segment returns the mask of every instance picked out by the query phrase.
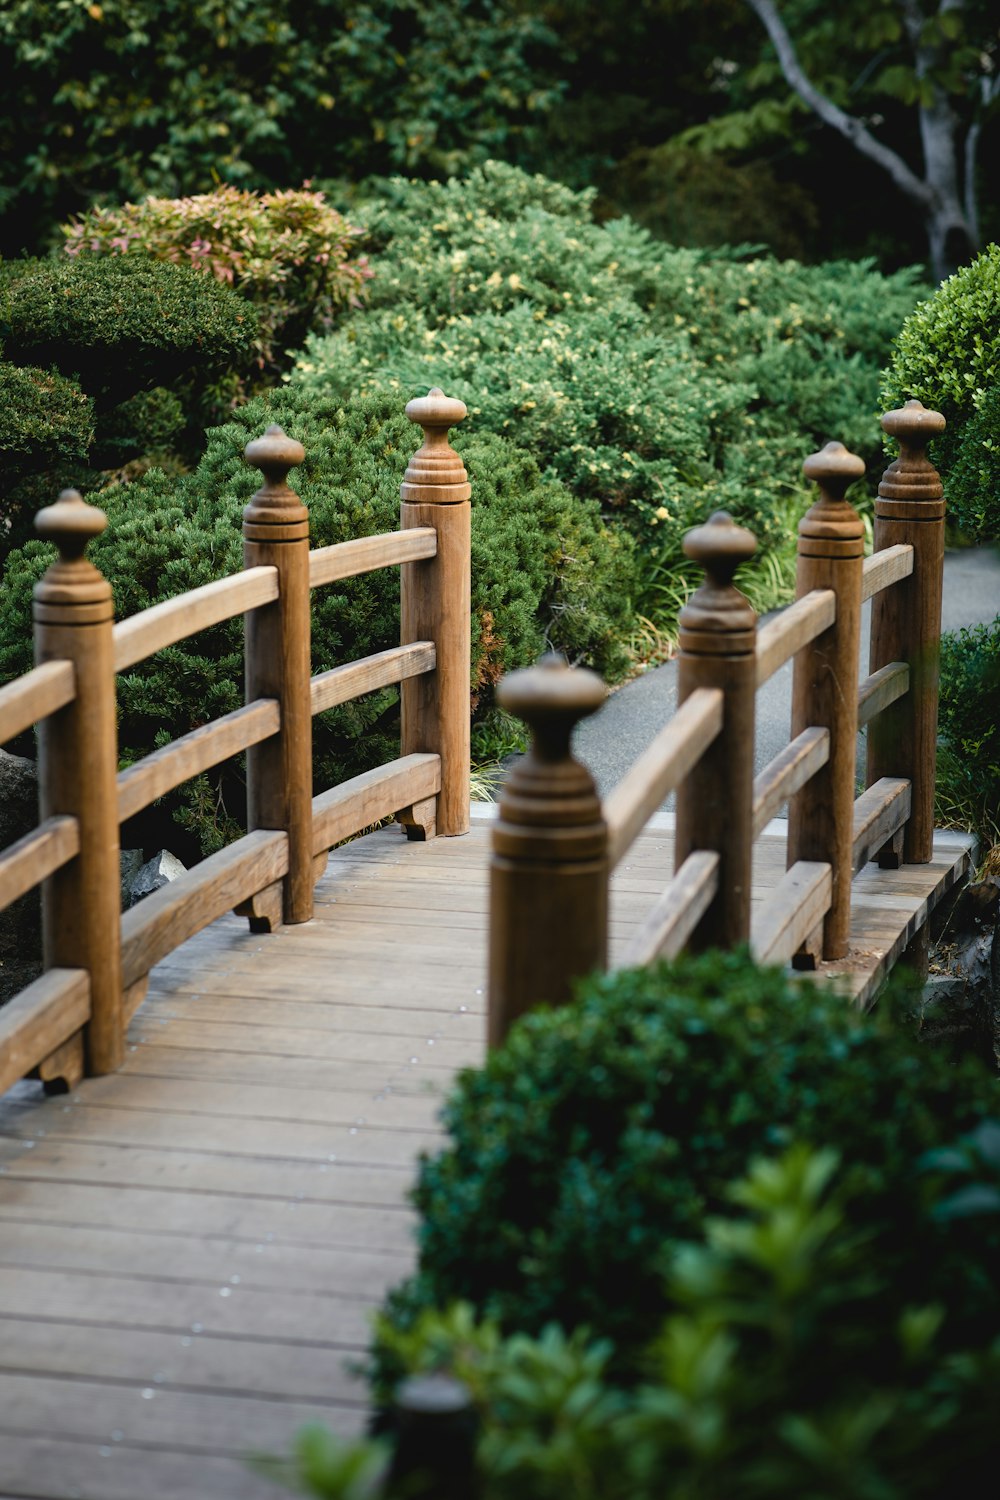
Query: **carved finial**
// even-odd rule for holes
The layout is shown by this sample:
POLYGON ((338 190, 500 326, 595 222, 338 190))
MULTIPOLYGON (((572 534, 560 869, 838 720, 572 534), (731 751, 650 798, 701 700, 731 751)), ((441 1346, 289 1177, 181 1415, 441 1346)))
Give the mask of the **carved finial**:
POLYGON ((301 443, 288 437, 279 425, 271 424, 262 436, 245 445, 244 456, 248 462, 261 470, 265 482, 244 509, 244 536, 250 540, 294 540, 300 538, 303 528, 308 529, 308 512, 298 496, 287 484, 288 470, 304 461, 305 451, 301 443), (268 528, 261 532, 258 527, 268 528))
POLYGON ((532 729, 535 750, 543 761, 556 761, 568 755, 572 732, 578 722, 596 711, 606 699, 607 689, 601 678, 588 669, 570 668, 564 658, 556 653, 548 653, 535 666, 516 671, 503 679, 497 687, 497 702, 507 711, 522 719, 532 729))
POLYGON ((849 451, 842 443, 835 441, 826 444, 820 451, 809 456, 803 463, 803 473, 818 484, 821 493, 802 519, 798 529, 800 554, 829 556, 828 543, 832 541, 847 544, 846 552, 841 549, 835 554, 839 556, 859 556, 863 548, 864 526, 858 514, 845 498, 847 487, 866 472, 863 460, 849 451))
POLYGON ((803 471, 806 477, 818 483, 822 490, 830 499, 842 501, 849 485, 865 473, 865 464, 861 458, 853 454, 839 441, 830 441, 820 451, 809 456, 803 463, 803 471))
POLYGON ((467 416, 467 406, 459 400, 446 397, 440 388, 431 388, 427 396, 413 399, 405 406, 408 418, 423 428, 425 441, 409 462, 401 489, 402 500, 413 503, 454 503, 468 500, 472 494, 467 474, 459 456, 448 442, 448 430, 467 416))
POLYGON ((917 449, 924 449, 929 441, 944 432, 947 419, 939 412, 925 408, 919 400, 910 399, 900 408, 884 414, 880 421, 884 431, 904 445, 917 449))
POLYGON ((679 622, 683 631, 734 631, 754 628, 756 615, 745 596, 733 585, 732 580, 739 565, 753 556, 757 546, 756 539, 751 532, 735 524, 727 511, 717 511, 704 524, 687 532, 683 541, 683 549, 686 555, 703 567, 707 578, 680 611, 679 622))
POLYGON ((87 503, 75 488, 61 491, 55 504, 45 508, 38 513, 35 520, 35 529, 41 538, 55 544, 59 551, 61 562, 72 562, 81 559, 90 540, 104 531, 107 525, 107 515, 98 508, 87 503))
POLYGON ((306 454, 302 444, 288 437, 278 424, 270 424, 263 436, 248 443, 244 450, 245 459, 264 474, 266 488, 282 491, 287 487, 287 477, 290 469, 302 463, 306 454))
POLYGON ((886 470, 877 492, 882 500, 934 504, 936 514, 942 500, 943 492, 940 477, 926 451, 928 443, 946 429, 946 419, 940 412, 926 409, 919 400, 909 400, 900 408, 882 415, 881 424, 886 433, 898 441, 900 449, 899 456, 886 470))

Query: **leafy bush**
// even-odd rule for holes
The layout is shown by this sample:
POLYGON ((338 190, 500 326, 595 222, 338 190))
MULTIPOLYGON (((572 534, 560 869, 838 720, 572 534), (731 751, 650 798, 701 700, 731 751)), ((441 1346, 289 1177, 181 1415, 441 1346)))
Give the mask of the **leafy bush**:
POLYGON ((985 850, 1000 844, 1000 614, 991 625, 983 624, 942 635, 937 774, 937 813, 945 825, 967 827, 976 832, 985 850))
POLYGON ((349 304, 356 307, 369 272, 365 256, 356 261, 347 259, 360 232, 348 223, 319 193, 304 190, 259 194, 225 185, 212 192, 178 199, 152 197, 115 208, 94 208, 63 228, 66 252, 72 256, 139 254, 206 272, 253 302, 258 316, 258 345, 263 366, 281 365, 285 349, 300 344, 309 330, 330 327, 337 310, 349 304))
MULTIPOLYGON (((551 1320, 571 1329, 583 1324, 614 1342, 622 1368, 633 1368, 653 1324, 669 1310, 662 1276, 671 1244, 695 1235, 705 1216, 725 1209, 724 1185, 754 1156, 798 1139, 835 1146, 842 1154, 854 1228, 878 1233, 879 1270, 903 1284, 913 1275, 911 1245, 918 1226, 912 1166, 922 1151, 962 1133, 994 1085, 976 1064, 960 1072, 876 1014, 861 1017, 836 993, 755 965, 741 952, 709 955, 587 981, 573 1004, 526 1016, 480 1070, 463 1073, 443 1112, 451 1143, 437 1156, 423 1161, 413 1199, 421 1214, 418 1271, 387 1302, 388 1320, 405 1330, 424 1309, 463 1299, 510 1331, 537 1332, 551 1320)), ((965 1268, 964 1292, 948 1291, 959 1324, 997 1306, 985 1266, 965 1268)), ((920 1296, 930 1300, 949 1289, 942 1257, 920 1265, 920 1296)))
POLYGON ((933 446, 933 458, 943 478, 950 517, 974 540, 1000 536, 1000 295, 1000 246, 993 245, 947 280, 905 320, 883 381, 883 409, 892 409, 911 397, 944 413, 949 426, 933 446))
MULTIPOLYGON (((229 424, 209 432, 206 452, 196 471, 173 479, 155 468, 133 484, 114 486, 93 497, 108 514, 109 526, 88 553, 113 584, 117 616, 122 617, 242 568, 240 513, 261 479, 242 459, 243 446, 274 420, 305 445, 307 457, 292 479, 311 515, 312 545, 319 546, 399 528, 399 482, 419 436, 395 397, 380 393, 345 407, 319 392, 281 389, 238 408, 229 424)), ((633 573, 631 548, 602 528, 594 507, 580 506, 507 441, 487 433, 457 441, 473 480, 473 656, 470 689, 480 714, 490 706, 490 686, 503 672, 532 660, 548 644, 593 661, 611 677, 622 667, 620 642, 633 573)), ((234 620, 157 655, 119 678, 119 733, 122 755, 129 762, 161 743, 238 706, 242 697, 242 627, 234 620)), ((317 673, 399 642, 399 584, 397 570, 388 569, 317 591, 313 609, 313 668, 317 673)), ((333 710, 315 720, 316 785, 321 789, 398 754, 398 693, 393 687, 333 710)), ((31 665, 30 589, 52 556, 49 547, 33 541, 10 555, 0 607, 0 678, 10 678, 31 665)), ((226 840, 242 810, 240 778, 230 770, 199 781, 172 802, 206 851, 226 840)))

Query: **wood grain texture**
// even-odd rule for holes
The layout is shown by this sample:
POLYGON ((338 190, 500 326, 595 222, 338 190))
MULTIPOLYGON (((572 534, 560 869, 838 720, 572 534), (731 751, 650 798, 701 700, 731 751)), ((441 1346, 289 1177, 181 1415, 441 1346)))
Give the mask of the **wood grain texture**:
POLYGON ((895 702, 909 690, 910 672, 908 664, 904 662, 892 662, 867 676, 858 686, 858 727, 868 723, 891 704, 895 702))
POLYGON ((821 921, 829 909, 832 898, 832 872, 829 863, 799 861, 789 867, 779 884, 762 907, 754 915, 751 932, 751 950, 758 963, 784 963, 789 961, 821 921))
POLYGON ((271 567, 259 567, 216 581, 154 606, 114 625, 114 670, 121 672, 163 649, 214 625, 278 599, 277 571, 271 567))
POLYGON ((753 831, 755 839, 784 804, 829 760, 830 737, 828 729, 810 726, 800 732, 755 778, 753 797, 753 831))
POLYGON ((856 799, 853 820, 853 866, 856 874, 867 862, 875 859, 881 849, 906 822, 911 811, 911 785, 905 779, 885 777, 874 783, 856 799))
POLYGON ((615 867, 649 819, 721 731, 723 714, 722 692, 711 689, 695 689, 604 801, 604 816, 608 826, 608 854, 610 869, 615 867))
POLYGON ((41 976, 0 1009, 0 1094, 2 1094, 81 1028, 90 1019, 90 988, 88 975, 81 970, 52 969, 41 976))
POLYGON ((52 660, 34 668, 20 677, 0 688, 0 743, 6 743, 42 719, 71 702, 75 694, 75 674, 72 662, 52 660))
POLYGON ((914 554, 912 545, 907 543, 886 546, 867 557, 863 565, 862 598, 863 602, 913 574, 914 554))
POLYGON ((351 779, 313 799, 312 828, 312 853, 319 854, 377 822, 392 816, 400 809, 434 796, 440 787, 441 770, 438 756, 433 754, 410 754, 351 779))
POLYGON ((832 626, 836 617, 836 600, 832 590, 823 587, 810 592, 785 608, 758 630, 756 646, 756 684, 759 688, 786 662, 818 635, 832 626))
POLYGON ((155 800, 192 777, 278 732, 280 725, 279 703, 272 699, 259 699, 187 734, 136 762, 118 775, 118 816, 122 823, 155 800))
POLYGON ((436 663, 436 654, 433 641, 416 641, 407 645, 387 650, 331 670, 313 677, 311 684, 312 715, 317 714, 364 694, 434 670, 436 663))
POLYGON ((0 910, 4 909, 65 864, 77 854, 80 846, 78 820, 74 817, 64 815, 51 818, 12 845, 0 855, 0 910))
POLYGON ((380 568, 434 557, 437 549, 437 533, 434 527, 428 526, 361 538, 310 551, 309 587, 315 588, 380 568))
POLYGON ((661 895, 639 929, 631 939, 625 951, 621 967, 647 965, 661 958, 674 958, 681 952, 689 937, 716 894, 718 886, 719 855, 713 852, 699 851, 689 855, 661 895))

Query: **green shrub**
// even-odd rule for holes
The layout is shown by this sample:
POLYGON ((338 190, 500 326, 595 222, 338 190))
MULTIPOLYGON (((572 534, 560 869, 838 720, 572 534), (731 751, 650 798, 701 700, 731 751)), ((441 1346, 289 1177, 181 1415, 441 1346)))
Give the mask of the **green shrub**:
POLYGON ((252 302, 258 314, 258 346, 263 366, 281 366, 285 350, 300 344, 309 330, 329 328, 338 309, 357 304, 369 272, 365 256, 353 262, 348 257, 359 234, 319 193, 305 190, 259 194, 225 185, 212 192, 178 199, 152 197, 118 207, 94 208, 63 228, 66 252, 72 256, 139 254, 206 272, 252 302))
POLYGON ((31 367, 22 368, 0 359, 0 553, 26 539, 25 516, 53 500, 59 488, 78 481, 88 468, 87 451, 93 440, 94 404, 76 383, 54 372, 31 367))
POLYGON ((985 852, 1000 843, 1000 614, 991 625, 983 624, 942 635, 937 774, 937 815, 946 826, 961 826, 975 831, 985 852))
MULTIPOLYGON (((632 1369, 653 1325, 670 1307, 662 1276, 672 1243, 695 1235, 704 1217, 725 1207, 724 1186, 755 1155, 781 1148, 793 1139, 837 1146, 857 1229, 878 1225, 878 1264, 887 1277, 904 1277, 919 1206, 912 1191, 914 1163, 924 1150, 964 1131, 994 1086, 976 1064, 960 1072, 876 1014, 861 1018, 839 994, 755 965, 739 952, 681 959, 676 964, 591 979, 568 1007, 541 1010, 523 1019, 480 1070, 463 1072, 443 1111, 450 1142, 438 1156, 423 1161, 413 1199, 421 1214, 418 1273, 389 1297, 387 1317, 404 1330, 422 1310, 463 1298, 509 1331, 536 1332, 552 1320, 569 1329, 582 1325, 615 1343, 622 1367, 632 1369)), ((954 1301, 957 1318, 970 1319, 997 1305, 985 1265, 954 1301)), ((947 1288, 943 1259, 921 1267, 921 1296, 932 1299, 947 1288)))
MULTIPOLYGON (((246 442, 275 420, 306 446, 306 459, 291 480, 310 510, 313 547, 399 528, 399 482, 419 437, 396 397, 379 393, 345 407, 320 393, 281 388, 236 410, 230 423, 209 433, 204 458, 193 473, 174 478, 154 469, 135 482, 92 495, 108 514, 109 527, 88 553, 112 583, 119 619, 241 568, 241 510, 261 481, 241 457, 246 442)), ((511 444, 489 433, 464 438, 455 437, 473 481, 473 653, 469 690, 481 715, 490 706, 490 686, 505 671, 533 660, 547 644, 592 661, 611 677, 622 667, 621 645, 634 566, 630 546, 602 528, 594 507, 580 506, 511 444)), ((119 737, 123 758, 131 761, 162 743, 238 706, 242 698, 242 626, 238 621, 224 623, 157 656, 119 678, 119 737)), ((399 578, 394 568, 318 590, 313 605, 313 669, 318 673, 399 642, 399 578)), ((393 687, 333 710, 315 720, 316 786, 318 790, 398 754, 398 693, 393 687)), ((31 666, 30 590, 51 556, 50 548, 35 541, 10 555, 0 607, 0 677, 7 679, 31 666)), ((226 839, 242 810, 240 779, 232 770, 195 783, 174 805, 207 851, 226 839)))
POLYGON ((883 409, 888 410, 913 397, 944 414, 949 426, 933 445, 932 457, 942 475, 950 518, 973 540, 1000 537, 1000 399, 997 394, 1000 377, 1000 246, 993 245, 947 280, 905 320, 883 381, 883 409))

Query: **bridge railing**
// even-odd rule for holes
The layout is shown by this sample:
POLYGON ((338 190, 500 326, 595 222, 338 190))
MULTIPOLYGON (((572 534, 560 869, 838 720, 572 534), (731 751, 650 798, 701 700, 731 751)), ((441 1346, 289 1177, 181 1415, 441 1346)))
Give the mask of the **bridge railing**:
POLYGON ((941 483, 924 450, 944 425, 943 416, 910 402, 882 420, 901 448, 878 488, 874 556, 863 558, 864 525, 844 495, 864 464, 836 442, 807 460, 804 471, 819 485, 819 497, 799 526, 796 602, 762 627, 733 581, 736 568, 754 554, 755 538, 721 512, 686 536, 685 552, 701 564, 707 577, 681 612, 677 712, 602 805, 588 771, 570 755, 573 726, 603 703, 605 686, 593 673, 568 669, 557 657, 503 681, 499 700, 532 728, 533 747, 508 780, 495 826, 491 874, 490 1041, 499 1042, 517 1016, 537 1003, 566 1000, 576 977, 608 964, 608 882, 614 869, 668 794, 676 792, 675 870, 630 944, 624 963, 643 964, 690 949, 748 943, 759 960, 809 967, 848 954, 852 877, 872 858, 884 864, 927 863, 932 857, 934 779, 944 517, 941 483), (756 690, 794 657, 790 743, 757 776, 753 775, 756 690), (752 845, 771 818, 788 804, 788 871, 751 920, 752 845), (873 599, 870 672, 859 681, 861 607, 873 599), (855 797, 857 731, 868 731, 867 790, 855 797))
POLYGON ((447 431, 465 416, 465 406, 436 390, 406 407, 425 434, 402 483, 401 530, 310 551, 307 510, 286 482, 305 450, 275 426, 246 448, 247 459, 262 471, 265 481, 243 513, 244 570, 114 624, 111 587, 85 555, 87 542, 107 526, 103 513, 69 490, 37 517, 37 530, 60 554, 36 587, 34 609, 35 669, 0 690, 0 744, 38 725, 40 826, 0 856, 0 910, 41 883, 44 974, 0 1010, 0 1092, 33 1069, 46 1081, 114 1070, 122 1061, 125 1025, 145 993, 149 970, 172 950, 228 910, 238 909, 259 929, 312 917, 314 882, 332 846, 376 821, 395 814, 413 838, 462 833, 468 828, 469 745, 470 485, 447 431), (243 614, 245 623, 245 705, 118 771, 115 675, 212 625, 243 614), (247 751, 248 833, 120 915, 119 825, 179 784, 242 751, 247 751), (312 677, 310 655, 310 599, 313 588, 395 564, 401 567, 401 645, 312 677), (340 703, 395 682, 402 684, 401 756, 313 797, 312 717, 340 703))

